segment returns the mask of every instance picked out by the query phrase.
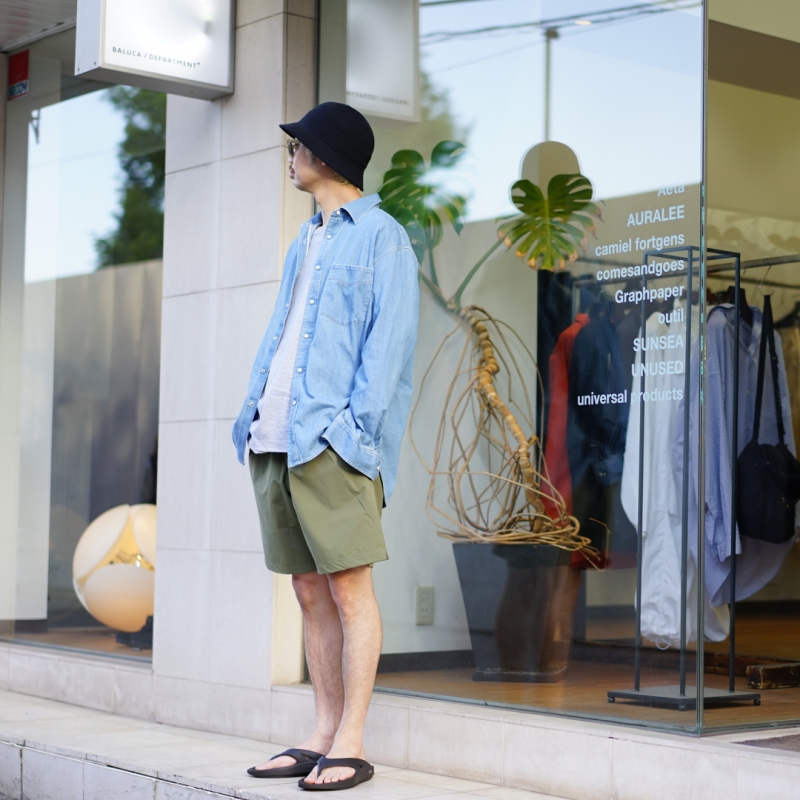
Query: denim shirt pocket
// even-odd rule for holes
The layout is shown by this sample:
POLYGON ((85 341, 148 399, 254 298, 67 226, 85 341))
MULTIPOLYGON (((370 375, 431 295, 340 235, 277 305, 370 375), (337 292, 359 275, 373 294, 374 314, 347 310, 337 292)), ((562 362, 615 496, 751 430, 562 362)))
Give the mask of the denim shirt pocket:
POLYGON ((372 292, 374 268, 370 267, 344 264, 333 264, 320 298, 319 316, 344 326, 362 324, 366 321, 372 292))

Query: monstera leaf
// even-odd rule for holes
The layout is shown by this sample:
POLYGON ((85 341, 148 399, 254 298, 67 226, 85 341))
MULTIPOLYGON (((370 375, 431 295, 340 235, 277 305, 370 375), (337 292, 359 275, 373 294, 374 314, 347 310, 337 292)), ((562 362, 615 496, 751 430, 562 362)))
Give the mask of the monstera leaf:
POLYGON ((400 150, 392 156, 391 169, 384 174, 383 183, 378 192, 381 198, 381 208, 392 216, 406 229, 418 260, 422 263, 427 252, 432 264, 432 250, 441 242, 444 223, 449 220, 458 234, 463 227, 463 216, 467 201, 466 197, 450 191, 447 186, 447 172, 457 164, 465 152, 465 145, 451 140, 445 140, 436 145, 432 152, 430 165, 426 164, 421 154, 413 150, 400 150))
POLYGON ((587 233, 595 233, 595 218, 600 218, 600 211, 597 205, 591 202, 593 191, 592 184, 585 176, 578 174, 561 174, 553 177, 548 184, 546 197, 538 186, 525 179, 515 182, 511 188, 511 200, 523 215, 510 219, 499 226, 497 234, 507 247, 516 246, 515 255, 525 259, 531 268, 560 269, 576 259, 588 244, 587 233))

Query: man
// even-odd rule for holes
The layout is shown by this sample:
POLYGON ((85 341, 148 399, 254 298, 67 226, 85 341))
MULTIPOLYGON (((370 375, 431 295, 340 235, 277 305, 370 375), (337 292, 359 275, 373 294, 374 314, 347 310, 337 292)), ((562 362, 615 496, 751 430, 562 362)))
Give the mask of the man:
POLYGON ((315 697, 315 729, 307 740, 247 772, 258 777, 304 776, 299 785, 308 790, 346 789, 371 778, 374 770, 364 757, 362 735, 381 648, 381 620, 372 585, 372 565, 387 558, 380 522, 381 509, 394 489, 400 445, 410 406, 413 355, 418 317, 417 262, 404 229, 378 206, 379 196, 362 197, 363 174, 374 149, 374 136, 367 120, 357 110, 340 103, 321 103, 298 122, 280 126, 289 136, 289 176, 297 190, 312 193, 321 211, 303 225, 286 258, 278 299, 251 374, 247 397, 232 434, 242 464, 247 447, 268 569, 290 575, 304 617, 306 657, 315 697))

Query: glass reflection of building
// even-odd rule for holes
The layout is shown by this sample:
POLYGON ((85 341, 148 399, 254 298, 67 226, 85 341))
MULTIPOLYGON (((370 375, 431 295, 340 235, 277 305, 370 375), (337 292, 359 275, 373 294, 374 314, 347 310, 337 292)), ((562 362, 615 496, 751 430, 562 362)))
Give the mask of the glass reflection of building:
POLYGON ((48 37, 21 51, 29 77, 26 91, 6 103, 2 284, 2 326, 4 427, 2 459, 7 491, 3 493, 4 547, 3 618, 13 618, 13 639, 145 658, 151 645, 147 632, 134 653, 124 638, 98 621, 96 601, 102 609, 120 578, 98 582, 97 567, 126 564, 145 580, 144 600, 135 591, 121 600, 133 613, 133 622, 120 623, 124 630, 146 628, 152 605, 152 568, 133 544, 121 545, 124 524, 104 534, 108 540, 75 575, 73 562, 78 541, 91 522, 115 507, 156 503, 156 493, 163 214, 165 95, 73 78, 75 30, 48 37))

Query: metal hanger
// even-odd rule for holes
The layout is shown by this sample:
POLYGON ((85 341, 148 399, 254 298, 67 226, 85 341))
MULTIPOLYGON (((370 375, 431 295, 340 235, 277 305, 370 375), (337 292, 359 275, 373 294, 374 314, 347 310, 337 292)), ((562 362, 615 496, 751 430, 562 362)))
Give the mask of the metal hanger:
POLYGON ((766 295, 763 290, 763 286, 765 281, 773 265, 769 265, 761 280, 758 285, 758 290, 762 297, 771 296, 774 294, 775 290, 774 290, 766 295))

